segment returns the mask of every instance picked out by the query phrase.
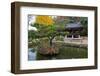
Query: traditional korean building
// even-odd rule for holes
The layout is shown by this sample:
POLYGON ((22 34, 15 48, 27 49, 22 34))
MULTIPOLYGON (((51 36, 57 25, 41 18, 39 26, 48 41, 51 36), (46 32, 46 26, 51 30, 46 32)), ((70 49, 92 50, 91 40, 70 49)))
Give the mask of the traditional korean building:
POLYGON ((83 29, 83 26, 78 22, 79 23, 70 23, 66 25, 66 30, 70 33, 66 36, 69 38, 80 38, 80 33, 83 29))

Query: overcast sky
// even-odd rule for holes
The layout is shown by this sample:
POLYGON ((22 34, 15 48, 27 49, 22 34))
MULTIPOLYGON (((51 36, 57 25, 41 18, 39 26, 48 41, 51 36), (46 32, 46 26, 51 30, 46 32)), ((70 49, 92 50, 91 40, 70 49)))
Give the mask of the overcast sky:
POLYGON ((29 15, 28 17, 29 25, 35 22, 35 20, 36 16, 32 15, 29 15))

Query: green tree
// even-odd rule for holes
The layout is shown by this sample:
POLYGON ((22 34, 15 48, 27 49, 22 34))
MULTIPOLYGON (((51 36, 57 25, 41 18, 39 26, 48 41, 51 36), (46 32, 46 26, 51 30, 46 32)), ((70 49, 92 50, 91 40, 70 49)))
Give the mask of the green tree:
POLYGON ((54 23, 53 19, 49 16, 36 16, 36 22, 30 26, 33 26, 37 28, 37 31, 29 31, 29 33, 28 37, 33 40, 35 39, 36 41, 37 39, 41 41, 41 39, 45 38, 48 39, 50 47, 52 48, 53 46, 53 42, 52 44, 53 39, 57 36, 64 36, 68 33, 63 30, 66 28, 62 27, 64 28, 58 27, 54 24, 54 23), (45 21, 45 19, 46 19, 46 20, 45 21))

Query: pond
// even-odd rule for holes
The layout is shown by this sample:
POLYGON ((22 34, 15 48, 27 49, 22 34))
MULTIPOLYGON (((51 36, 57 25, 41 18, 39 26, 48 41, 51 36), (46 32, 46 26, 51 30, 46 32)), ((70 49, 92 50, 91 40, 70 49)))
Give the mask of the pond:
POLYGON ((53 56, 49 55, 42 55, 37 52, 37 50, 32 49, 34 48, 29 48, 28 51, 28 59, 29 61, 36 60, 49 60, 62 59, 71 59, 84 58, 88 58, 88 52, 87 48, 81 48, 69 46, 65 47, 66 46, 62 46, 59 50, 60 50, 58 54, 56 55, 51 55, 53 56))

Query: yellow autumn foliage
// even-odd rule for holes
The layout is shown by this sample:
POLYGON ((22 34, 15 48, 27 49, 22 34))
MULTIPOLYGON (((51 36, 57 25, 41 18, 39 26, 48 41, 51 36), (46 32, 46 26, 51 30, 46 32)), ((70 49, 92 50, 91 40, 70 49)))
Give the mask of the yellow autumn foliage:
POLYGON ((36 23, 46 25, 47 26, 48 25, 52 25, 54 23, 52 17, 50 16, 36 16, 36 23))

